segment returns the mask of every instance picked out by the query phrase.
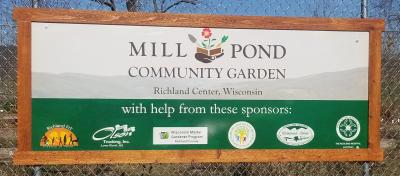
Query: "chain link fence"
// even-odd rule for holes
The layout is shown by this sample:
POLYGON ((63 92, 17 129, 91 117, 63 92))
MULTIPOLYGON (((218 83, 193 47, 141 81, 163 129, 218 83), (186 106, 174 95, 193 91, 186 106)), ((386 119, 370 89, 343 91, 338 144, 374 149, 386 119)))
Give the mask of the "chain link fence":
POLYGON ((271 0, 237 0, 233 1, 209 0, 77 0, 0 0, 0 7, 0 153, 0 175, 25 175, 29 176, 56 175, 62 176, 73 175, 109 175, 115 176, 138 175, 270 175, 350 175, 400 175, 400 47, 400 0, 271 0), (46 166, 13 166, 12 157, 16 147, 16 102, 17 76, 16 25, 12 18, 12 12, 15 7, 81 9, 90 10, 137 11, 166 13, 190 13, 236 15, 280 16, 321 17, 341 17, 360 18, 365 8, 369 17, 386 18, 386 30, 383 35, 382 78, 382 98, 381 145, 385 150, 385 161, 377 163, 355 162, 302 162, 280 163, 199 163, 177 164, 132 164, 110 165, 68 165, 46 166))

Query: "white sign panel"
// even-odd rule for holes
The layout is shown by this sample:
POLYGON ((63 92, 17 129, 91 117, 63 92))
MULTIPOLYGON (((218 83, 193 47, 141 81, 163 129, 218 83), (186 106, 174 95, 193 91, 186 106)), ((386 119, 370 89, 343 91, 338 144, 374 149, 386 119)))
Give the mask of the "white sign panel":
POLYGON ((127 99, 131 98, 174 99, 237 99, 314 100, 324 99, 335 100, 368 100, 368 51, 369 37, 368 32, 318 31, 236 29, 163 27, 111 25, 68 24, 48 23, 32 23, 32 96, 38 98, 62 97, 67 98, 112 98, 127 99))

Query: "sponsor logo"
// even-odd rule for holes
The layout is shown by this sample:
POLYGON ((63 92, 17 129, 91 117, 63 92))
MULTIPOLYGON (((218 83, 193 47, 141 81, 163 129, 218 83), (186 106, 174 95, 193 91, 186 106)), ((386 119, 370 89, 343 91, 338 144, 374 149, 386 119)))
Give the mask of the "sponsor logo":
POLYGON ((63 124, 63 125, 56 124, 51 126, 47 127, 47 130, 40 140, 40 146, 45 147, 74 147, 79 146, 78 139, 77 137, 72 131, 73 128, 71 126, 63 124))
POLYGON ((101 147, 123 147, 125 143, 126 144, 130 143, 129 137, 135 132, 135 127, 130 127, 127 125, 120 125, 118 124, 113 127, 106 127, 98 130, 92 135, 92 139, 95 141, 100 141, 102 142, 100 146, 101 147))
POLYGON ((249 123, 244 121, 239 121, 241 122, 237 122, 231 126, 228 133, 228 137, 229 141, 233 147, 240 149, 244 149, 248 148, 254 143, 256 136, 256 132, 253 126, 249 123))
POLYGON ((195 144, 207 144, 208 142, 208 128, 206 127, 154 127, 153 130, 153 144, 156 145, 174 145, 195 144))
POLYGON ((167 132, 160 132, 160 139, 168 139, 169 137, 169 133, 167 132))
POLYGON ((211 35, 213 34, 210 28, 204 28, 201 33, 202 38, 198 40, 196 37, 191 34, 188 34, 189 40, 193 43, 197 45, 195 57, 198 61, 205 63, 209 63, 213 61, 217 58, 221 58, 224 54, 223 50, 220 46, 228 40, 228 36, 227 35, 223 35, 222 39, 216 38, 215 38, 211 35))
POLYGON ((358 137, 360 133, 360 129, 361 130, 359 121, 354 117, 352 116, 345 116, 341 118, 340 118, 337 123, 336 126, 336 132, 339 138, 345 141, 352 141, 358 137))
POLYGON ((304 145, 312 141, 314 137, 314 131, 308 126, 303 124, 297 123, 291 123, 293 124, 288 124, 280 128, 277 132, 277 137, 279 141, 287 145, 294 146, 299 146, 304 145))

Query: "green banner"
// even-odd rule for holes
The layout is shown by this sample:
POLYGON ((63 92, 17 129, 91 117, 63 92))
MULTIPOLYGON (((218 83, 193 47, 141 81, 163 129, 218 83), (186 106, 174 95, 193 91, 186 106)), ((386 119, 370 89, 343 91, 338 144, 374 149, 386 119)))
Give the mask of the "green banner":
POLYGON ((46 98, 32 98, 32 149, 36 151, 61 150, 163 150, 186 149, 326 149, 349 148, 368 148, 368 101, 346 100, 199 100, 189 99, 183 100, 161 99, 68 99, 46 98))

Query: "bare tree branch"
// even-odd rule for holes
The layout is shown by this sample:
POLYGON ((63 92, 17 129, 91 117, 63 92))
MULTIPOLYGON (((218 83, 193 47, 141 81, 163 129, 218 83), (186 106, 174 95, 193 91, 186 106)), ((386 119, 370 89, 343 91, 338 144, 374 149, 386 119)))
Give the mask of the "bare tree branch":
POLYGON ((115 2, 114 0, 106 1, 108 0, 91 0, 98 3, 104 5, 108 6, 111 10, 112 11, 116 11, 116 7, 115 2))
POLYGON ((114 0, 110 0, 110 4, 111 8, 112 11, 116 11, 116 7, 115 2, 114 0))
POLYGON ((165 4, 165 0, 161 0, 161 6, 160 11, 162 12, 164 10, 165 4))
MULTIPOLYGON (((157 3, 157 0, 152 0, 153 6, 153 12, 157 13, 159 12, 164 13, 173 8, 179 5, 184 3, 188 4, 197 5, 199 0, 177 0, 172 4, 165 8, 166 0, 158 0, 161 2, 157 3)), ((127 11, 131 12, 135 12, 138 11, 139 7, 139 4, 140 0, 126 0, 126 5, 127 11)), ((116 8, 115 0, 90 0, 97 3, 107 6, 112 10, 110 11, 114 11, 118 10, 116 8)))
POLYGON ((157 0, 153 0, 154 12, 158 12, 157 0))
POLYGON ((186 3, 194 5, 195 5, 199 2, 196 0, 181 0, 177 1, 166 8, 167 9, 160 11, 163 13, 167 12, 167 11, 176 6, 177 6, 182 3, 186 3))
POLYGON ((132 12, 136 12, 138 9, 139 4, 139 0, 126 0, 126 3, 127 11, 132 12))

